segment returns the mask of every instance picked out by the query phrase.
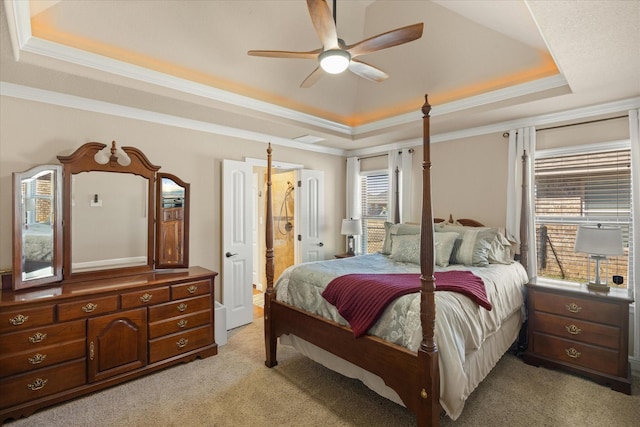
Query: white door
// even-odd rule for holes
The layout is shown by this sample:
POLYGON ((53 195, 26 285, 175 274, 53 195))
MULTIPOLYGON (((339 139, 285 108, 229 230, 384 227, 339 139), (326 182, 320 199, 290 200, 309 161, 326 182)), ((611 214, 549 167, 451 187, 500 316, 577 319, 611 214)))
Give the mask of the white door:
POLYGON ((222 299, 222 303, 226 306, 227 322, 227 330, 253 322, 252 274, 253 270, 252 248, 253 238, 253 202, 252 194, 253 180, 252 165, 243 162, 233 161, 224 159, 222 165, 222 225, 222 299))
POLYGON ((324 195, 324 171, 319 171, 301 169, 298 174, 299 180, 299 193, 295 200, 299 202, 297 211, 299 213, 297 222, 298 226, 298 238, 299 258, 300 262, 324 260, 324 206, 325 202, 324 195))

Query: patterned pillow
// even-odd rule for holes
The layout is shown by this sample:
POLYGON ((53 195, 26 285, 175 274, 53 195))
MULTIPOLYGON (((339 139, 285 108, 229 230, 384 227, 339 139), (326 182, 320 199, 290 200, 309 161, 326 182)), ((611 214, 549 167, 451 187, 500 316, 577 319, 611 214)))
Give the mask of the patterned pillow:
POLYGON ((494 228, 483 228, 465 227, 460 244, 455 247, 452 256, 455 264, 463 264, 469 266, 479 266, 483 267, 488 266, 489 262, 488 258, 491 245, 497 234, 498 230, 494 228))
POLYGON ((390 222, 385 222, 384 225, 385 231, 385 235, 381 252, 382 254, 389 255, 392 253, 392 235, 412 235, 420 233, 420 226, 411 224, 394 224, 390 222))
POLYGON ((392 247, 391 257, 398 262, 405 262, 417 264, 420 264, 420 234, 413 234, 411 235, 391 235, 392 247))
POLYGON ((438 232, 434 233, 435 249, 435 255, 436 253, 435 261, 436 265, 443 267, 447 267, 449 265, 452 252, 457 239, 461 236, 456 232, 438 232))

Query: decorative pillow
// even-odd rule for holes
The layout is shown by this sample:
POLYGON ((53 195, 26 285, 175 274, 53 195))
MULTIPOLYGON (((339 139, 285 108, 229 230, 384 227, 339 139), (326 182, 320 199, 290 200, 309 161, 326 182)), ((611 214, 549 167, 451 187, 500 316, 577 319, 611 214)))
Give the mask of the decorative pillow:
POLYGON ((386 255, 390 255, 391 253, 391 240, 390 229, 393 224, 392 222, 385 221, 384 224, 384 238, 381 253, 386 255))
POLYGON ((443 267, 447 267, 449 265, 450 259, 456 240, 459 240, 460 234, 453 232, 440 232, 434 233, 435 249, 435 255, 436 253, 435 261, 436 265, 443 267))
POLYGON ((385 231, 385 235, 382 248, 381 253, 388 255, 392 253, 392 235, 414 235, 420 233, 420 226, 412 224, 394 224, 390 222, 384 222, 385 231))
POLYGON ((498 232, 496 236, 492 242, 489 249, 488 258, 489 263, 496 264, 510 264, 514 262, 514 259, 512 253, 512 247, 511 243, 502 233, 498 232))
POLYGON ((398 262, 405 262, 417 264, 420 264, 420 234, 404 235, 395 235, 391 234, 392 246, 392 250, 391 257, 398 262))
POLYGON ((496 228, 474 227, 465 227, 462 236, 462 241, 459 246, 455 247, 452 256, 455 264, 463 264, 469 266, 488 266, 489 262, 488 259, 490 247, 498 232, 496 228))

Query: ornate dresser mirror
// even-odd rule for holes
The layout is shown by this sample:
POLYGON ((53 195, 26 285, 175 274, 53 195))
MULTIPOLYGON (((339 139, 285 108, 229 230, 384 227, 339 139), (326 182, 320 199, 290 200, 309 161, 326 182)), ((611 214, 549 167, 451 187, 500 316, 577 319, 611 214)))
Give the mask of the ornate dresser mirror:
POLYGON ((116 148, 115 141, 108 150, 106 144, 91 142, 83 145, 69 156, 57 156, 62 165, 42 165, 14 175, 14 290, 57 282, 118 276, 151 271, 155 268, 188 268, 189 222, 189 185, 174 175, 156 172, 161 168, 152 164, 141 151, 133 147, 116 148))

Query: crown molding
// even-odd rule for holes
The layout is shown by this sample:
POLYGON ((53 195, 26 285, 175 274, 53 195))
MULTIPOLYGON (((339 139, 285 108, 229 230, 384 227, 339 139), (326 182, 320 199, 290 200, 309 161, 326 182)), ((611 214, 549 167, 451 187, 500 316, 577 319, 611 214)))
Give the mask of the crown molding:
POLYGON ((204 132, 213 134, 238 138, 308 151, 340 156, 344 156, 344 150, 302 143, 289 139, 262 133, 180 117, 86 98, 0 81, 0 95, 49 104, 138 120, 204 132))

